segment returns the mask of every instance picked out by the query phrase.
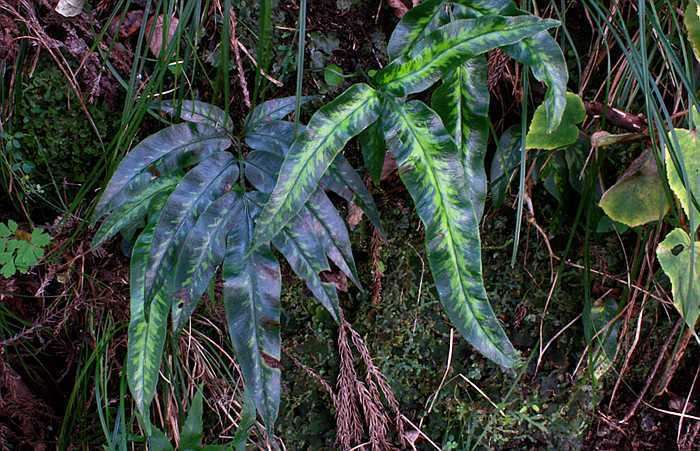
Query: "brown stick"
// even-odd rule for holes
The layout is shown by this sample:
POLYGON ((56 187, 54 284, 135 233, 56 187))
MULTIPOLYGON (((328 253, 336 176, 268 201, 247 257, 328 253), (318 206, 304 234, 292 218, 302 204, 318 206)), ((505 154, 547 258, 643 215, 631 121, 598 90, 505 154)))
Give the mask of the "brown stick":
POLYGON ((613 107, 607 106, 600 102, 594 101, 589 102, 584 102, 587 113, 594 116, 604 116, 607 121, 616 126, 634 132, 641 132, 647 129, 646 119, 641 115, 636 115, 622 111, 613 107))
POLYGON ((671 381, 684 356, 690 342, 693 337, 693 330, 688 327, 678 347, 677 352, 673 355, 671 359, 667 364, 661 378, 660 379, 656 386, 655 393, 656 396, 662 395, 666 392, 671 381))
POLYGON ((655 376, 665 356, 672 339, 675 336, 684 320, 679 318, 676 322, 672 331, 668 336, 659 353, 658 357, 652 370, 647 378, 647 380, 643 389, 628 412, 620 423, 626 423, 633 417, 647 392, 650 387, 655 376))

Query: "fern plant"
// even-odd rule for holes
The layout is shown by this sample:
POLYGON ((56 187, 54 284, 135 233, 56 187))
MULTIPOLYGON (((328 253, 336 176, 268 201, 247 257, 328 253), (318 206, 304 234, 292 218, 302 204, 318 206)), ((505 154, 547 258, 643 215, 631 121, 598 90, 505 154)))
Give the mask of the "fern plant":
POLYGON ((484 160, 489 128, 486 52, 498 48, 530 67, 534 77, 549 86, 544 103, 546 131, 553 132, 560 123, 566 102, 567 71, 561 51, 547 30, 559 24, 520 12, 510 0, 428 0, 406 14, 392 34, 388 51, 392 61, 374 75, 371 85, 358 83, 316 112, 295 137, 293 124, 283 119, 294 110, 294 98, 276 99, 257 106, 247 117, 241 136, 250 150, 246 154, 231 120, 221 109, 201 102, 163 103, 161 109, 186 121, 168 127, 143 140, 121 162, 96 207, 95 219, 107 216, 94 237, 95 247, 119 232, 135 242, 131 258, 131 311, 127 363, 128 384, 148 432, 149 406, 155 394, 169 316, 174 334, 184 325, 221 267, 223 298, 232 341, 248 390, 262 418, 271 429, 278 413, 280 392, 280 268, 272 248, 276 248, 336 321, 339 316, 337 289, 320 276, 330 268, 329 259, 359 286, 346 227, 324 191, 330 190, 359 204, 377 228, 380 220, 371 196, 341 152, 350 139, 360 134, 368 172, 377 175, 387 147, 400 164, 400 173, 425 226, 427 252, 436 287, 447 314, 463 336, 481 353, 504 367, 514 367, 519 359, 489 304, 483 283, 478 223, 483 211, 486 192, 484 160), (441 85, 432 93, 432 107, 407 97, 429 89, 441 79, 441 85))
MULTIPOLYGON (((295 109, 295 97, 267 101, 253 109, 247 118, 242 133, 245 147, 233 132, 233 121, 218 107, 197 101, 186 101, 177 106, 170 102, 161 103, 160 109, 185 121, 168 127, 150 136, 135 146, 120 163, 96 206, 95 219, 106 217, 92 239, 95 247, 119 232, 134 241, 130 267, 130 321, 128 333, 127 374, 129 389, 150 433, 149 407, 154 397, 170 318, 174 334, 185 324, 220 268, 223 281, 223 299, 231 338, 248 391, 265 423, 271 428, 277 416, 280 399, 280 265, 269 243, 252 247, 253 224, 274 186, 283 160, 294 138, 294 124, 283 119, 295 109)), ((359 282, 345 223, 326 194, 327 189, 361 206, 379 227, 376 205, 361 179, 343 156, 339 155, 314 191, 270 242, 335 320, 339 318, 338 295, 334 284, 324 281, 320 273, 331 269, 329 259, 359 287, 359 282)))
POLYGON ((378 173, 387 148, 397 160, 401 179, 416 204, 417 212, 424 225, 427 254, 438 294, 448 316, 460 333, 486 357, 507 368, 515 366, 519 358, 489 304, 483 282, 478 224, 483 212, 486 192, 484 161, 489 129, 486 52, 498 48, 530 68, 534 77, 548 86, 544 104, 546 132, 554 133, 561 121, 566 104, 567 69, 562 52, 547 30, 557 26, 558 21, 538 18, 518 10, 511 0, 427 0, 407 13, 394 30, 387 47, 391 62, 373 76, 372 85, 356 83, 312 116, 304 133, 296 138, 286 156, 276 185, 256 221, 253 246, 263 246, 278 235, 314 195, 323 177, 332 170, 332 164, 350 139, 361 134, 366 165, 372 174, 378 173), (407 97, 427 90, 441 80, 441 84, 432 94, 432 108, 419 100, 411 100, 407 97))

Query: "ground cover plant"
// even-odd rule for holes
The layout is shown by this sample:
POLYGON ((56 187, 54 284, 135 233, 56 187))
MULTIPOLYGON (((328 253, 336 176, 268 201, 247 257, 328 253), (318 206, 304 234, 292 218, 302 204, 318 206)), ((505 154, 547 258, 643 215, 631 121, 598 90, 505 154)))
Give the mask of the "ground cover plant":
POLYGON ((700 440, 698 341, 699 233, 697 110, 699 4, 696 0, 615 2, 587 1, 425 0, 420 2, 359 0, 141 1, 8 0, 0 3, 0 314, 0 446, 9 449, 646 449, 696 449, 700 440))

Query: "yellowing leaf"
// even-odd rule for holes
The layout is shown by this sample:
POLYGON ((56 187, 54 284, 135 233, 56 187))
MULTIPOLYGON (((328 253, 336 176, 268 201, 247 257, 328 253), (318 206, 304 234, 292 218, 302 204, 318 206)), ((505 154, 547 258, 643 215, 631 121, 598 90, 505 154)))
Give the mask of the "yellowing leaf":
POLYGON ((538 107, 535 112, 526 137, 526 149, 541 149, 550 150, 568 146, 576 142, 579 134, 579 130, 576 124, 581 123, 585 117, 585 109, 581 98, 575 94, 568 92, 566 95, 566 106, 559 126, 550 132, 547 132, 547 121, 546 106, 543 104, 538 107))
POLYGON ((687 32, 687 37, 694 51, 696 58, 700 62, 700 7, 694 2, 690 0, 684 14, 684 22, 687 32))
MULTIPOLYGON (((685 181, 693 194, 696 201, 700 202, 700 143, 698 143, 697 130, 675 129, 675 136, 677 140, 679 149, 676 153, 680 163, 686 176, 685 181)), ((691 216, 691 207, 692 203, 682 176, 672 158, 671 149, 666 149, 665 155, 666 169, 670 187, 678 198, 685 213, 693 222, 696 228, 700 220, 700 211, 696 206, 691 216)), ((671 143, 673 138, 670 133, 668 138, 671 143)))
POLYGON ((681 229, 677 228, 670 232, 657 248, 657 256, 662 268, 671 281, 674 304, 688 325, 693 330, 700 314, 700 242, 691 243, 689 235, 681 229), (691 266, 691 253, 693 260, 691 266), (695 252, 691 252, 693 246, 695 252))
POLYGON ((650 151, 647 150, 635 160, 617 182, 603 194, 599 204, 609 218, 633 228, 634 227, 658 220, 666 214, 670 207, 669 202, 665 195, 662 181, 658 174, 655 161, 650 151))

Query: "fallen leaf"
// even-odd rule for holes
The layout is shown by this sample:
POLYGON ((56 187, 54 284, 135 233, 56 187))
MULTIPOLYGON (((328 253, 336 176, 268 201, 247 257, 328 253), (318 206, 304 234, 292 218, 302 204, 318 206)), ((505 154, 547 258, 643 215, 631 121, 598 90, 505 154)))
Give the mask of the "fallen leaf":
MULTIPOLYGON (((150 19, 147 25, 146 34, 151 36, 149 44, 149 48, 154 56, 158 57, 162 49, 164 43, 163 40, 164 25, 165 20, 163 15, 155 16, 150 19)), ((170 18, 169 23, 166 46, 170 41, 174 35, 178 25, 178 19, 174 16, 170 18)))

